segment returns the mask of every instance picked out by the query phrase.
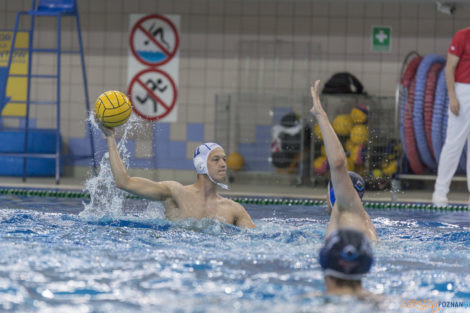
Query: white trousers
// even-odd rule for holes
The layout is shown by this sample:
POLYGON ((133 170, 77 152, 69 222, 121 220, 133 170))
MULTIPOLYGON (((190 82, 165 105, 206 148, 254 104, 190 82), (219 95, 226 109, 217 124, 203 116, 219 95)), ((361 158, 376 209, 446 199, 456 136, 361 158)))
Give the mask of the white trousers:
MULTIPOLYGON (((470 84, 455 83, 455 87, 456 95, 460 105, 459 115, 457 116, 451 113, 449 108, 448 117, 447 132, 444 146, 441 152, 438 168, 438 173, 435 185, 435 193, 445 198, 449 190, 450 184, 458 166, 465 143, 466 142, 470 150, 470 84)), ((470 153, 467 157, 466 171, 467 175, 467 187, 470 192, 470 153)))

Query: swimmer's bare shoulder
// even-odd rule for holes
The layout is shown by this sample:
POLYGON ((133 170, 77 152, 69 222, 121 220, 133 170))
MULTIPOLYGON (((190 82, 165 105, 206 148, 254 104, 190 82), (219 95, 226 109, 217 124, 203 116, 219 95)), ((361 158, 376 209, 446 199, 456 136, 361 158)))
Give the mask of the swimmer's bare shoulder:
POLYGON ((184 185, 176 181, 164 181, 160 183, 165 186, 168 191, 166 195, 167 195, 167 197, 171 198, 177 202, 183 198, 191 194, 194 194, 194 187, 191 185, 184 185))
MULTIPOLYGON (((188 206, 192 206, 200 201, 198 197, 199 190, 193 185, 184 185, 176 181, 163 181, 168 191, 168 196, 166 200, 171 201, 182 208, 188 206)), ((225 198, 219 197, 219 205, 226 207, 232 207, 233 204, 226 201, 232 202, 236 204, 234 201, 225 198)))
POLYGON ((221 197, 223 199, 222 202, 224 207, 230 210, 231 214, 233 215, 234 221, 234 225, 241 227, 255 228, 257 227, 253 222, 250 216, 244 207, 240 204, 230 199, 225 198, 221 197))

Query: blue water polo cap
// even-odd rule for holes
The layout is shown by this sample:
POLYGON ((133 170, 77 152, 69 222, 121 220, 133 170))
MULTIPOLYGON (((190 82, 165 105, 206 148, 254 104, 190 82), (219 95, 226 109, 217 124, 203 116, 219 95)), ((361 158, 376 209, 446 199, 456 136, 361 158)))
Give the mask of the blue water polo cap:
POLYGON ((340 228, 331 233, 327 238, 320 252, 319 261, 321 266, 324 271, 325 276, 330 276, 341 279, 348 280, 359 280, 371 269, 373 262, 373 254, 369 239, 361 232, 353 229, 345 228, 340 228))
MULTIPOLYGON (((365 182, 363 178, 358 174, 354 172, 350 171, 348 173, 350 177, 354 187, 358 193, 359 197, 362 199, 363 196, 365 192, 365 182)), ((334 191, 331 181, 331 180, 328 183, 328 200, 331 206, 332 208, 334 204, 336 199, 334 191)))

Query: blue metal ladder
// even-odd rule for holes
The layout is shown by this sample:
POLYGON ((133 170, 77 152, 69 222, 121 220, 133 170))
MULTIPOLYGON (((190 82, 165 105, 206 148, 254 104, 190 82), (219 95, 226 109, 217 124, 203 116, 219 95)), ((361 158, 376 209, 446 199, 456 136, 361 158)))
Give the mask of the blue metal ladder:
MULTIPOLYGON (((61 78, 61 53, 80 53, 84 87, 86 109, 88 114, 90 108, 85 65, 80 23, 76 0, 32 0, 32 9, 28 11, 21 11, 17 13, 7 67, 4 69, 2 74, 6 76, 3 83, 0 81, 0 114, 7 103, 24 103, 24 101, 13 101, 6 97, 6 86, 8 77, 27 77, 26 114, 25 122, 24 153, 10 153, 6 152, 0 153, 0 155, 4 155, 24 157, 22 179, 26 181, 26 157, 55 158, 55 176, 56 184, 59 184, 60 176, 61 149, 60 140, 60 102, 61 96, 60 92, 61 78), (56 119, 56 153, 50 154, 28 153, 29 112, 31 104, 43 104, 56 105, 57 110, 56 119), (45 49, 33 48, 33 41, 35 21, 35 17, 46 17, 57 17, 57 48, 45 49), (31 84, 31 78, 56 79, 57 83, 56 101, 32 101, 30 96, 31 84), (79 50, 62 51, 61 46, 61 17, 68 16, 75 17, 79 44, 79 50), (31 74, 32 52, 45 53, 57 53, 57 72, 55 75, 31 74), (15 48, 15 42, 21 15, 30 16, 29 44, 27 48, 15 48), (18 75, 10 74, 10 70, 14 51, 28 51, 28 70, 26 75, 18 75)), ((93 167, 96 175, 95 146, 91 126, 87 121, 86 125, 90 139, 91 151, 93 162, 93 167)))

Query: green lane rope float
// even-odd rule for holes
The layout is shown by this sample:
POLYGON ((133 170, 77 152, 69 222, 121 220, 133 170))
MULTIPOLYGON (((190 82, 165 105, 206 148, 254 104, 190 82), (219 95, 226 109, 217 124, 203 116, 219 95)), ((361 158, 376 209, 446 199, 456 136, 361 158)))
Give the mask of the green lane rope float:
MULTIPOLYGON (((387 209, 422 210, 445 211, 470 211, 469 206, 461 204, 451 204, 444 206, 435 206, 429 203, 390 202, 380 201, 363 201, 364 207, 367 209, 387 209)), ((315 199, 287 198, 250 197, 235 196, 226 196, 230 199, 241 204, 269 205, 298 206, 325 206, 327 201, 315 199)), ((0 188, 0 195, 7 195, 39 197, 71 198, 90 199, 90 194, 85 192, 79 191, 54 190, 42 189, 22 189, 0 188)), ((129 194, 124 197, 127 199, 142 199, 141 197, 129 194)))
MULTIPOLYGON (((43 197, 66 198, 76 198, 89 199, 91 194, 85 192, 77 191, 48 190, 44 189, 16 189, 0 188, 0 195, 7 195, 24 196, 43 197)), ((125 197, 129 199, 141 199, 140 197, 133 195, 126 195, 125 197)))
MULTIPOLYGON (((363 201, 364 207, 367 209, 400 209, 411 210, 409 209, 422 210, 447 211, 469 211, 470 209, 468 205, 451 204, 444 206, 437 206, 427 203, 417 203, 395 202, 385 202, 363 201)), ((325 206, 327 201, 312 199, 301 199, 279 198, 269 198, 247 197, 228 197, 241 204, 273 205, 285 205, 289 206, 293 205, 314 206, 325 206)))

